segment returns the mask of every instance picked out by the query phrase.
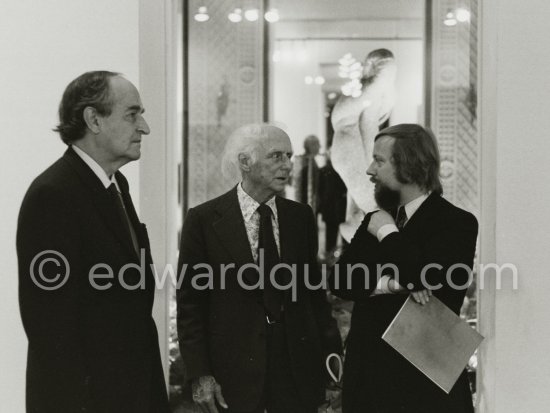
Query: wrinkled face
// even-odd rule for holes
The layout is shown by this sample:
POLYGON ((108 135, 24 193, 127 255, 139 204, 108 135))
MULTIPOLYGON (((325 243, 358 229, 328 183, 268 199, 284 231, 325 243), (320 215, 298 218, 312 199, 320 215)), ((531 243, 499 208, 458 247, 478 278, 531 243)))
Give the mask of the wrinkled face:
POLYGON ((371 177, 370 179, 375 185, 375 198, 378 205, 383 209, 387 210, 398 206, 400 199, 400 191, 402 184, 397 180, 396 175, 395 167, 392 161, 393 146, 395 139, 389 136, 383 136, 375 141, 373 152, 373 160, 366 172, 371 177))
POLYGON ((259 198, 266 199, 284 190, 285 186, 288 182, 292 166, 290 158, 292 157, 292 148, 290 140, 287 134, 277 127, 268 127, 268 137, 260 141, 256 154, 256 162, 250 164, 250 171, 242 177, 252 190, 259 198))
POLYGON ((141 155, 141 143, 142 135, 147 135, 150 131, 148 124, 143 117, 144 109, 138 92, 132 83, 125 79, 117 76, 110 79, 113 104, 112 112, 109 116, 103 117, 99 116, 98 119, 100 126, 100 133, 97 137, 97 142, 100 147, 107 162, 118 167, 123 165, 131 161, 139 159, 141 155))

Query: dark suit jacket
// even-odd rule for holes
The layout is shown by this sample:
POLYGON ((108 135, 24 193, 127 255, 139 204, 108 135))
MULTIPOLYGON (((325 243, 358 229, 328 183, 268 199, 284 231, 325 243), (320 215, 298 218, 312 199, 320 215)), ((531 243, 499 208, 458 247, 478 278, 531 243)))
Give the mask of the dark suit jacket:
POLYGON ((339 174, 333 169, 330 159, 325 166, 319 169, 319 211, 324 221, 333 225, 338 225, 345 221, 347 202, 347 189, 339 174))
MULTIPOLYGON (((156 327, 152 318, 154 284, 150 267, 151 259, 149 243, 145 225, 139 222, 129 194, 127 181, 119 171, 116 176, 144 258, 143 276, 145 287, 132 290, 125 289, 118 280, 118 272, 126 263, 138 264, 139 260, 117 214, 115 204, 99 179, 70 147, 61 158, 33 181, 24 198, 19 217, 17 235, 17 250, 19 262, 19 295, 22 320, 29 341, 27 371, 27 411, 45 413, 98 412, 168 412, 166 389, 160 358, 156 327), (30 267, 34 257, 45 249, 62 253, 71 269, 66 284, 55 290, 45 291, 32 282, 30 267), (99 279, 95 282, 102 287, 111 283, 111 287, 101 291, 93 287, 89 280, 90 269, 101 262, 113 269, 114 279, 99 279)), ((124 283, 137 286, 142 278, 140 272, 134 268, 124 272, 124 283)), ((64 270, 48 262, 43 268, 46 277, 52 279, 64 270)), ((95 273, 106 274, 106 268, 99 268, 95 273)))
MULTIPOLYGON (((237 411, 248 411, 257 407, 263 392, 266 366, 266 322, 262 299, 258 291, 247 290, 238 283, 237 272, 242 265, 254 263, 235 188, 222 196, 189 210, 183 226, 178 272, 183 281, 178 293, 178 328, 180 348, 188 380, 205 375, 213 375, 220 384, 226 401, 231 408, 237 411), (200 291, 192 286, 191 278, 207 272, 204 268, 191 269, 199 263, 206 263, 213 268, 214 288, 200 291), (225 276, 225 289, 220 286, 222 264, 235 264, 235 268, 228 269, 225 276)), ((324 399, 324 354, 341 351, 341 342, 324 290, 310 291, 305 288, 303 264, 309 265, 311 283, 315 284, 319 276, 316 260, 317 240, 311 207, 277 197, 281 252, 281 262, 289 264, 298 264, 297 279, 297 300, 293 303, 290 292, 285 295, 284 308, 284 320, 293 374, 300 394, 307 405, 316 406, 324 399)), ((253 279, 256 272, 244 272, 243 280, 253 279)))
MULTIPOLYGON (((443 285, 433 294, 459 315, 466 291, 451 288, 446 278, 447 269, 457 262, 472 268, 478 227, 475 216, 454 206, 437 194, 431 194, 411 218, 402 231, 390 234, 381 243, 367 231, 370 215, 366 216, 349 246, 334 269, 331 285, 334 294, 346 299, 355 301, 347 347, 344 374, 343 404, 345 413, 354 413, 371 411, 392 413, 399 412, 417 413, 436 412, 473 412, 471 396, 466 374, 462 374, 448 396, 380 338, 406 299, 408 295, 381 295, 370 297, 377 283, 376 264, 394 263, 399 269, 399 283, 404 286, 411 284, 413 290, 422 290, 421 271, 424 265, 432 263, 442 265, 442 270, 433 269, 427 272, 427 281, 432 285, 443 285), (367 282, 359 270, 353 271, 352 284, 347 286, 348 265, 360 263, 368 266, 370 275, 367 282)), ((456 285, 467 285, 468 273, 464 268, 453 271, 450 280, 456 285)))

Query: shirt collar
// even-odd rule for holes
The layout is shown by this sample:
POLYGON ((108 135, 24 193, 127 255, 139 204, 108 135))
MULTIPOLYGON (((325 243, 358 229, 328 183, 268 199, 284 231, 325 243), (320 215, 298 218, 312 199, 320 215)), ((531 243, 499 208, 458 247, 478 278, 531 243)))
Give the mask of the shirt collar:
POLYGON ((420 207, 423 203, 429 196, 432 192, 427 192, 429 193, 424 194, 409 202, 404 206, 407 217, 408 221, 413 215, 420 207))
MULTIPOLYGON (((241 209, 243 216, 245 222, 249 222, 253 215, 256 211, 260 204, 254 199, 247 194, 242 187, 242 182, 238 184, 237 189, 238 198, 241 209)), ((278 216, 277 211, 275 196, 274 196, 264 203, 270 207, 276 220, 278 216)))
POLYGON ((94 173, 101 181, 105 188, 108 188, 113 182, 117 188, 120 193, 120 189, 116 180, 114 174, 109 178, 109 177, 104 170, 94 159, 81 149, 75 145, 70 146, 75 152, 90 168, 94 173))

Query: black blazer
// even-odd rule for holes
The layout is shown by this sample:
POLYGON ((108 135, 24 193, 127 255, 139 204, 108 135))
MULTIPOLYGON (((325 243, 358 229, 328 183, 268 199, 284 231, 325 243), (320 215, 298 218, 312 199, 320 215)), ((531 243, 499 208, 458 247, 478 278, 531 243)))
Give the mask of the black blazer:
MULTIPOLYGON (((143 256, 143 269, 130 268, 124 272, 123 283, 139 288, 131 290, 123 287, 117 274, 125 264, 141 264, 116 212, 112 198, 94 173, 70 147, 61 158, 34 180, 26 194, 20 211, 17 234, 17 249, 19 264, 19 295, 22 320, 29 341, 27 369, 27 412, 95 412, 99 413, 128 411, 145 413, 168 412, 166 389, 160 357, 156 327, 152 318, 152 308, 154 296, 154 281, 149 265, 152 261, 146 228, 138 219, 129 194, 127 181, 119 171, 115 174, 143 256), (32 280, 30 269, 34 256, 46 250, 52 250, 63 255, 70 267, 68 279, 59 289, 45 291, 32 280), (95 265, 102 263, 113 270, 113 278, 95 280, 104 290, 96 289, 90 281, 89 275, 95 265)), ((46 277, 52 279, 64 269, 49 262, 43 268, 46 277)), ((108 274, 104 266, 94 270, 95 274, 108 274)))
MULTIPOLYGON (((221 384, 224 397, 230 407, 236 411, 249 411, 257 406, 263 393, 266 363, 266 320, 261 296, 257 291, 245 290, 237 280, 238 267, 254 262, 236 192, 235 188, 221 196, 188 211, 182 233, 178 271, 182 287, 178 289, 178 326, 179 342, 187 380, 210 374, 221 384), (203 267, 191 268, 201 263, 209 264, 213 271, 214 288, 202 290, 193 287, 191 281, 194 277, 207 272, 203 267), (225 288, 220 287, 222 264, 234 264, 234 268, 228 269, 225 276, 225 288)), ((297 300, 293 301, 290 292, 285 293, 284 320, 292 368, 299 392, 307 405, 318 405, 324 398, 324 354, 341 351, 341 341, 324 290, 311 291, 305 288, 303 264, 309 265, 311 283, 315 284, 320 276, 316 262, 317 240, 311 207, 278 197, 276 201, 279 221, 281 253, 281 262, 289 264, 298 264, 297 279, 297 300)), ((243 280, 253 279, 255 274, 244 272, 243 280)))
POLYGON ((464 286, 468 280, 468 272, 464 268, 454 270, 449 278, 445 277, 448 269, 454 264, 461 263, 472 269, 475 250, 478 226, 474 215, 456 207, 437 194, 431 194, 411 218, 402 231, 390 234, 381 243, 367 231, 371 213, 366 216, 346 251, 334 268, 330 284, 333 294, 355 302, 347 345, 344 373, 343 405, 345 413, 370 411, 394 413, 399 412, 417 413, 436 412, 473 412, 472 401, 466 374, 462 374, 448 396, 380 338, 406 299, 408 294, 370 296, 377 283, 376 265, 391 263, 396 265, 399 270, 399 283, 414 290, 423 289, 421 281, 421 269, 428 264, 439 264, 442 268, 427 271, 426 281, 432 285, 442 285, 434 294, 458 315, 467 289, 453 289, 449 284, 464 286), (352 271, 351 286, 347 282, 349 265, 363 263, 370 269, 367 280, 359 270, 352 271))

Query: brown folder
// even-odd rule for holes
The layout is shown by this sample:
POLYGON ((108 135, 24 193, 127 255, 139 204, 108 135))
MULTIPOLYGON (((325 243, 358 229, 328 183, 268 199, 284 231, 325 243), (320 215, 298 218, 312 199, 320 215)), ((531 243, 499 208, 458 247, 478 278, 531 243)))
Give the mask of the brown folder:
POLYGON ((482 341, 483 337, 453 312, 435 296, 430 297, 430 301, 424 306, 416 303, 410 295, 404 304, 384 333, 382 338, 444 391, 449 393, 463 370, 471 356, 482 341))

